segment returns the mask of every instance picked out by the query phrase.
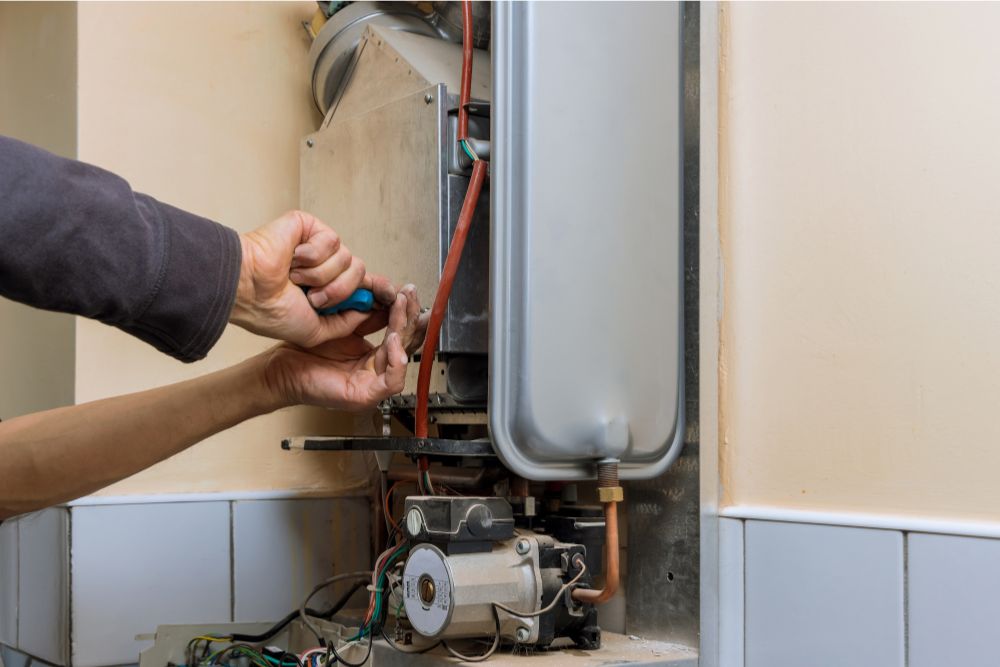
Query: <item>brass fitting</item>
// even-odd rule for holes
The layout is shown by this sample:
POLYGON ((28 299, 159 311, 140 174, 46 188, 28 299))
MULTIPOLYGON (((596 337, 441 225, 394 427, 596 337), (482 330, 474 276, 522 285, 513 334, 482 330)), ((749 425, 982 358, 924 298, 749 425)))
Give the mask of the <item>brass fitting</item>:
POLYGON ((600 503, 619 502, 623 502, 624 498, 623 488, 620 486, 615 486, 611 487, 600 487, 597 490, 600 503))

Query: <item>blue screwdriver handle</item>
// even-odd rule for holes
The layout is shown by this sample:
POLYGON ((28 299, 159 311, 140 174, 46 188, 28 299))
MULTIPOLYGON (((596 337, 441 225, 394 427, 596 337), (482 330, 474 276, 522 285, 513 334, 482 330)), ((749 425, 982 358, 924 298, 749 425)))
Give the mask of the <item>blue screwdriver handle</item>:
MULTIPOLYGON (((349 310, 354 310, 362 312, 367 312, 373 309, 374 301, 374 296, 372 291, 364 288, 359 288, 343 301, 337 304, 320 309, 316 309, 318 314, 323 315, 330 315, 349 310)), ((303 291, 308 291, 308 287, 303 287, 303 291)))

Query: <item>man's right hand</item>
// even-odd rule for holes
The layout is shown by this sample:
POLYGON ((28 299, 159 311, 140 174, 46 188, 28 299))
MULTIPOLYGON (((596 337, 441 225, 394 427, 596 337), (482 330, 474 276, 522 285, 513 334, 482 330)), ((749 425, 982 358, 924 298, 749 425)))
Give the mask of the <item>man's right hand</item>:
POLYGON ((292 211, 253 232, 240 235, 242 254, 241 272, 235 301, 230 321, 254 333, 286 341, 308 348, 349 335, 370 318, 385 320, 385 315, 349 311, 323 316, 317 314, 316 309, 332 306, 346 299, 359 287, 373 291, 377 309, 384 310, 395 303, 396 291, 389 279, 367 273, 363 261, 352 255, 334 231, 309 213, 292 211), (309 287, 308 293, 304 293, 301 286, 309 287))

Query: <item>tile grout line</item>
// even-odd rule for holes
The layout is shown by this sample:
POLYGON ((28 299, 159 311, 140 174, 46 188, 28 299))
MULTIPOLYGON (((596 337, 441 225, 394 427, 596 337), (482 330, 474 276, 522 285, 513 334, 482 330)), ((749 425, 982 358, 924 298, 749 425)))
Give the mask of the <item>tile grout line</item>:
POLYGON ((748 578, 747 565, 747 546, 746 533, 747 521, 741 519, 740 523, 741 529, 742 575, 742 597, 740 625, 741 623, 742 653, 740 657, 740 667, 745 667, 746 663, 747 648, 746 628, 747 606, 747 582, 748 578))
POLYGON ((21 575, 20 571, 21 567, 20 550, 21 552, 20 521, 18 518, 14 524, 16 546, 15 551, 16 592, 15 605, 15 613, 14 641, 16 649, 20 647, 20 615, 21 575))
POLYGON ((67 572, 67 608, 66 612, 67 632, 67 644, 64 656, 67 665, 71 666, 73 662, 73 638, 74 634, 73 617, 73 566, 72 559, 73 537, 73 512, 66 507, 67 548, 66 553, 67 560, 66 564, 67 572))
POLYGON ((904 666, 908 666, 910 662, 909 649, 909 574, 908 570, 909 552, 909 533, 904 531, 902 534, 903 542, 903 604, 903 662, 904 666))
POLYGON ((234 509, 235 501, 230 500, 228 504, 229 508, 229 558, 230 592, 230 621, 235 623, 235 604, 236 600, 235 581, 235 540, 234 509))

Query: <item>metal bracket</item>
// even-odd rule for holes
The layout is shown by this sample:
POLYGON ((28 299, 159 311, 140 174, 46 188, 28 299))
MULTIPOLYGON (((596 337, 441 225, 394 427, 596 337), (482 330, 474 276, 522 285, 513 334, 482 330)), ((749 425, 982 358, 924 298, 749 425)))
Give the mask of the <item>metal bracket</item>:
POLYGON ((369 436, 371 437, 339 437, 302 436, 283 439, 281 447, 286 450, 297 449, 308 451, 366 451, 377 452, 381 451, 398 452, 412 456, 451 456, 484 458, 495 456, 491 442, 485 439, 469 440, 460 440, 432 438, 369 436))

